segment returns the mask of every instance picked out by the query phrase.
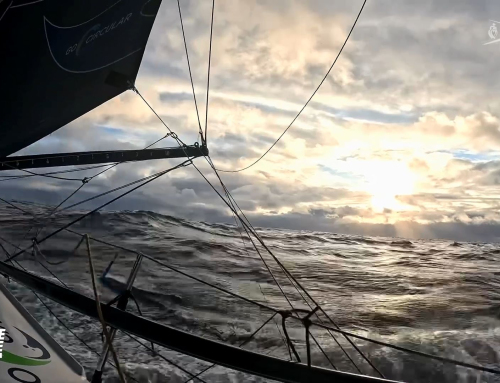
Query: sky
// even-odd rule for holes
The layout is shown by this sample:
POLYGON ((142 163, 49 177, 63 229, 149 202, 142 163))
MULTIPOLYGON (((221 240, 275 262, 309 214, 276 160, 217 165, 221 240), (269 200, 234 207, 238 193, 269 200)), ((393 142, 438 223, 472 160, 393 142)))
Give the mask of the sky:
MULTIPOLYGON (((444 238, 461 241, 500 241, 500 44, 492 43, 488 32, 494 20, 500 20, 499 1, 452 0, 422 1, 369 0, 339 60, 317 94, 280 142, 257 164, 244 172, 220 174, 237 202, 256 226, 413 238, 444 238)), ((218 169, 233 170, 247 166, 261 156, 288 125, 316 88, 338 53, 361 6, 363 1, 300 0, 216 1, 214 22, 208 117, 208 141, 211 157, 218 169)), ((197 141, 198 122, 193 101, 176 0, 163 0, 147 45, 136 86, 172 130, 188 145, 197 141)), ((20 152, 24 154, 142 148, 167 133, 162 124, 135 93, 127 91, 20 152)), ((109 209, 150 210, 191 219, 215 222, 233 222, 230 212, 194 168, 188 167, 174 171, 112 205, 109 209)), ((211 0, 181 1, 185 30, 202 126, 204 122, 211 7, 211 0)), ((35 177, 2 183, 0 197, 57 204, 79 186, 78 182, 35 177)), ((179 160, 162 160, 120 165, 87 184, 66 205, 175 165, 179 160)), ((194 161, 215 186, 218 180, 202 157, 194 161)), ((88 208, 105 201, 105 197, 79 207, 88 208)), ((169 138, 154 147, 177 145, 169 138)))

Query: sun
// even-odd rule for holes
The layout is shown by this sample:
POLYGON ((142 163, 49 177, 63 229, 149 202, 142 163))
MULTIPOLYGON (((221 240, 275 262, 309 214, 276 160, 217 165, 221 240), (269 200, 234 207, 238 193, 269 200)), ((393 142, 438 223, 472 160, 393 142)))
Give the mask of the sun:
POLYGON ((413 194, 415 182, 415 174, 409 169, 405 163, 392 161, 376 161, 368 163, 365 171, 365 175, 368 181, 368 192, 372 195, 371 202, 372 208, 376 211, 381 212, 387 209, 394 211, 402 210, 403 206, 397 199, 397 195, 408 195, 413 194))

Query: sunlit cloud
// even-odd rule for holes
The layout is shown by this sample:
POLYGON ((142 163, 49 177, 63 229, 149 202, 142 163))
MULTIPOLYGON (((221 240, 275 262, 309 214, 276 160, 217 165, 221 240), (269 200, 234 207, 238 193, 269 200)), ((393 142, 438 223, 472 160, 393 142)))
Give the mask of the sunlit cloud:
MULTIPOLYGON (((369 3, 341 57, 313 101, 279 143, 263 160, 244 172, 222 174, 236 199, 257 224, 352 233, 425 237, 466 235, 461 225, 500 225, 500 104, 498 80, 498 45, 483 46, 490 17, 500 17, 500 6, 444 2, 400 2, 384 1, 369 3)), ((239 169, 255 161, 286 128, 321 79, 342 45, 361 2, 284 0, 268 2, 249 2, 240 0, 216 4, 208 126, 209 149, 218 169, 239 169)), ((164 0, 144 56, 136 86, 168 125, 189 145, 198 139, 198 121, 193 102, 176 3, 164 0)), ((141 148, 163 136, 167 130, 135 93, 126 92, 23 151, 36 153, 60 151, 141 148)), ((194 172, 184 169, 157 182, 117 207, 150 209, 197 219, 230 220, 230 214, 194 172)), ((182 1, 182 10, 202 127, 205 123, 205 106, 211 1, 182 1)), ((84 191, 84 196, 161 170, 172 162, 160 161, 118 167, 84 191)), ((53 202, 57 199, 28 191, 39 187, 61 197, 71 188, 52 179, 46 187, 27 179, 3 190, 7 193, 53 202)), ((214 183, 216 179, 202 159, 199 166, 214 183)), ((161 146, 175 146, 173 139, 166 139, 161 146)))

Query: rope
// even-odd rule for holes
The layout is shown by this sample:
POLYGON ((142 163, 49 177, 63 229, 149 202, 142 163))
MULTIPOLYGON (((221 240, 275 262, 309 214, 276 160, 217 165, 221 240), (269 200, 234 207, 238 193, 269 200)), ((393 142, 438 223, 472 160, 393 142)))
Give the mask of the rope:
POLYGON ((207 82, 206 103, 206 108, 205 129, 205 142, 206 144, 207 136, 208 113, 209 103, 209 97, 210 79, 211 59, 212 47, 213 25, 214 16, 215 0, 213 0, 212 3, 211 21, 210 32, 210 41, 209 50, 208 67, 207 82))
POLYGON ((289 315, 284 312, 282 314, 281 312, 282 320, 282 326, 283 332, 285 336, 288 346, 292 351, 296 358, 299 363, 301 362, 300 356, 298 354, 296 350, 294 345, 291 340, 286 329, 286 319, 289 315))
MULTIPOLYGON (((37 258, 36 256, 35 247, 33 247, 33 251, 32 255, 39 264, 47 271, 58 281, 65 287, 68 287, 60 278, 47 267, 40 262, 37 258)), ((5 242, 15 248, 20 249, 20 247, 15 245, 15 244, 0 236, 0 240, 4 241, 5 242)), ((5 253, 9 256, 6 249, 0 244, 5 253)))
MULTIPOLYGON (((17 170, 25 172, 33 176, 42 176, 42 174, 37 173, 24 169, 20 169, 13 166, 5 162, 1 164, 9 167, 13 170, 17 170)), ((42 177, 57 179, 59 180, 76 181, 81 181, 81 179, 77 178, 67 178, 54 176, 46 174, 42 177)))
MULTIPOLYGON (((203 284, 218 290, 232 296, 240 299, 264 309, 274 312, 278 312, 279 310, 269 306, 242 296, 216 285, 186 273, 176 268, 147 254, 131 249, 105 241, 101 239, 95 237, 89 236, 89 239, 112 247, 136 254, 139 254, 148 259, 170 270, 203 284)), ((84 234, 79 233, 70 229, 66 228, 64 230, 79 236, 83 238, 84 234)))
POLYGON ((61 174, 89 170, 108 166, 108 164, 104 164, 106 165, 98 165, 89 167, 81 168, 70 169, 61 171, 52 172, 44 173, 40 173, 25 175, 0 175, 0 178, 4 178, 5 179, 0 179, 0 182, 18 179, 20 179, 38 176, 43 176, 55 174, 61 174))
POLYGON ((200 136, 203 143, 206 145, 206 140, 203 134, 197 103, 194 86, 190 63, 188 51, 183 22, 181 9, 180 2, 181 1, 177 0, 178 7, 181 27, 186 55, 191 85, 196 112, 198 123, 200 136))
MULTIPOLYGON (((290 359, 291 362, 291 359, 292 361, 290 348, 289 348, 285 338, 281 332, 279 328, 278 324, 276 321, 276 319, 273 320, 273 321, 279 334, 282 339, 283 342, 289 353, 290 359)), ((265 295, 260 284, 258 284, 259 286, 259 288, 266 302, 267 304, 268 302, 267 298, 265 295)))
MULTIPOLYGON (((81 185, 67 197, 55 207, 52 211, 46 218, 47 219, 51 217, 57 210, 61 206, 83 188, 83 186, 95 178, 122 163, 126 162, 128 161, 120 161, 122 162, 117 162, 105 169, 90 177, 85 177, 81 179, 82 185, 81 185)), ((169 136, 172 133, 169 133, 155 141, 151 144, 142 149, 143 150, 147 149, 152 146, 169 136)), ((41 226, 37 231, 35 237, 36 239, 40 233, 43 229, 43 226, 48 222, 44 222, 41 226)), ((76 171, 103 167, 109 165, 97 165, 99 166, 88 167, 84 169, 79 169, 76 171)), ((41 174, 33 173, 32 172, 33 176, 38 175, 43 175, 41 174)), ((33 227, 33 224, 28 231, 29 233, 33 227)), ((65 208, 60 210, 65 210, 69 208, 69 207, 65 208)), ((57 175, 57 172, 52 173, 57 175)), ((34 215, 33 218, 37 218, 34 215)), ((71 206, 76 206, 75 204, 71 206)), ((66 171, 70 172, 71 170, 66 171)))
POLYGON ((352 26, 342 46, 335 59, 321 81, 312 94, 287 127, 282 133, 275 141, 259 158, 249 165, 243 168, 236 170, 225 170, 217 169, 217 171, 234 173, 243 171, 250 168, 256 164, 267 155, 286 133, 294 123, 308 105, 312 99, 318 91, 330 73, 341 54, 349 39, 352 33, 363 10, 367 0, 364 0, 362 5, 352 26))
MULTIPOLYGON (((117 162, 112 165, 108 168, 98 173, 91 177, 90 176, 90 180, 104 173, 120 164, 125 163, 130 161, 120 161, 122 162, 117 162)), ((169 133, 157 140, 151 144, 140 150, 145 150, 149 148, 162 140, 170 136, 170 133, 169 133)))
MULTIPOLYGON (((277 312, 276 312, 269 318, 258 328, 244 341, 237 347, 242 347, 253 339, 254 336, 277 315, 277 312)), ((215 366, 217 365, 214 363, 197 374, 192 378, 191 378, 183 383, 187 383, 189 382, 194 378, 198 378, 199 376, 215 366)))
MULTIPOLYGON (((190 63, 187 45, 183 23, 181 8, 179 0, 177 0, 180 21, 186 55, 189 73, 195 107, 199 126, 200 134, 202 140, 206 145, 206 140, 203 136, 203 132, 201 129, 201 124, 198 109, 196 97, 190 63)), ((211 46, 212 40, 213 21, 214 5, 213 1, 212 8, 211 29, 210 42, 209 63, 208 70, 207 99, 207 114, 208 112, 208 93, 209 89, 210 69, 211 46)), ((237 220, 233 212, 235 223, 239 231, 242 242, 245 250, 248 254, 245 243, 243 239, 242 233, 239 229, 239 225, 237 220)), ((207 115, 205 121, 207 124, 207 115)), ((275 280, 278 285, 279 287, 279 283, 275 280)), ((273 276, 272 272, 268 269, 273 276)), ((251 240, 250 235, 249 238, 251 240)))
POLYGON ((118 358, 112 343, 112 340, 108 331, 107 326, 102 313, 100 301, 95 279, 95 274, 92 257, 89 240, 88 236, 85 236, 86 243, 88 254, 90 274, 91 274, 92 285, 97 308, 98 314, 106 340, 113 357, 114 361, 116 365, 119 376, 122 383, 127 383, 121 369, 118 358))
MULTIPOLYGON (((62 321, 50 308, 41 298, 34 290, 28 288, 42 304, 57 321, 77 339, 83 344, 92 352, 99 356, 101 355, 96 351, 87 343, 82 339, 62 321)), ((27 273, 27 269, 22 266, 18 261, 11 261, 12 266, 14 266, 14 262, 23 270, 27 273)), ((9 258, 10 254, 0 242, 0 247, 5 253, 9 258)), ((110 364, 115 368, 118 368, 114 364, 110 364)), ((135 381, 137 382, 137 380, 131 377, 135 381)))
MULTIPOLYGON (((360 374, 362 373, 358 366, 357 365, 347 352, 334 335, 333 333, 328 330, 327 331, 342 351, 343 353, 348 359, 355 368, 360 374)), ((312 306, 310 304, 305 298, 300 291, 293 282, 288 276, 289 275, 285 274, 302 298, 306 303, 311 310, 313 310, 312 306)), ((316 311, 314 314, 318 319, 322 324, 323 322, 322 320, 317 313, 316 311)), ((315 337, 311 334, 311 335, 315 341, 315 337)), ((319 348, 319 343, 318 346, 319 348)))
POLYGON ((359 339, 407 353, 416 355, 431 359, 437 360, 442 362, 456 365, 490 373, 500 375, 500 370, 490 368, 464 362, 449 358, 439 356, 415 350, 395 345, 385 342, 369 338, 349 332, 342 330, 336 329, 329 326, 314 322, 311 322, 313 325, 339 333, 350 337, 359 339))
POLYGON ((338 369, 331 360, 321 346, 312 333, 310 333, 310 335, 315 342, 317 346, 323 354, 330 364, 335 370, 339 370, 338 369))
MULTIPOLYGON (((258 249, 256 245, 248 232, 247 228, 244 225, 243 228, 246 232, 250 241, 251 241, 253 246, 263 263, 281 292, 284 297, 292 309, 294 308, 291 302, 273 273, 267 263, 264 259, 261 253, 258 249)), ((231 210, 237 215, 236 209, 235 208, 231 201, 229 190, 226 187, 217 173, 216 174, 218 178, 231 206, 231 210)), ((210 158, 209 164, 214 168, 210 158)), ((200 172, 198 168, 193 164, 194 167, 200 172)))
MULTIPOLYGON (((86 346, 89 350, 93 352, 98 356, 101 354, 96 351, 82 339, 77 335, 56 315, 38 295, 35 291, 31 290, 40 301, 47 309, 52 316, 56 319, 77 339, 86 346)), ((190 375, 195 376, 191 373, 165 357, 159 353, 155 352, 154 348, 151 348, 141 342, 126 332, 123 332, 128 336, 141 345, 147 349, 153 352, 153 354, 159 356, 164 360, 178 368, 184 372, 190 375)), ((140 315, 142 316, 139 306, 132 294, 131 297, 134 301, 136 305, 140 315)), ((13 261, 23 269, 26 271, 26 269, 20 265, 17 261, 13 261)), ((116 365, 108 361, 115 369, 117 369, 116 365)), ((137 382, 138 381, 129 375, 129 379, 130 378, 137 382)), ((207 383, 201 379, 198 380, 207 383)), ((78 248, 81 242, 81 240, 79 244, 78 248)))
MULTIPOLYGON (((39 244, 43 242, 62 231, 66 229, 90 215, 121 198, 145 185, 175 169, 192 164, 191 158, 174 167, 161 172, 154 177, 125 192, 118 196, 112 199, 98 207, 82 215, 60 228, 54 231, 37 242, 39 244)), ((32 245, 28 247, 19 251, 10 257, 8 260, 10 260, 16 257, 20 254, 26 252, 26 250, 30 249, 34 246, 32 245)))
POLYGON ((4 199, 0 197, 0 201, 1 201, 18 210, 26 214, 34 217, 34 215, 32 213, 25 210, 4 199))
MULTIPOLYGON (((449 358, 442 357, 411 349, 395 345, 385 342, 366 337, 350 332, 331 327, 317 322, 311 321, 311 325, 326 329, 343 335, 380 345, 386 347, 432 359, 473 369, 487 372, 495 374, 500 374, 500 370, 493 369, 456 360, 449 358)), ((150 260, 192 279, 233 296, 254 304, 273 312, 279 313, 281 311, 271 307, 238 295, 218 286, 212 284, 195 277, 191 276, 148 255, 140 252, 141 255, 150 260)), ((137 251, 104 241, 94 237, 88 236, 88 239, 113 247, 127 251, 136 254, 140 254, 137 251)), ((70 229, 65 230, 81 237, 86 236, 70 229)), ((292 319, 301 321, 301 319, 293 316, 291 316, 292 319)), ((4 249, 4 250, 8 256, 10 254, 4 249)), ((3 247, 0 242, 0 248, 4 248, 3 247)))
POLYGON ((121 331, 125 334, 130 338, 145 348, 152 352, 153 352, 162 359, 168 363, 174 366, 190 376, 192 376, 191 380, 195 378, 204 383, 208 383, 196 375, 188 371, 182 367, 171 360, 167 358, 161 354, 157 352, 156 352, 148 346, 140 341, 136 338, 127 332, 125 331, 121 331))
MULTIPOLYGON (((339 328, 337 324, 333 321, 307 291, 286 268, 272 252, 260 237, 253 227, 250 222, 246 222, 240 217, 236 211, 234 211, 237 216, 244 227, 248 228, 259 242, 273 258, 285 273, 300 287, 316 306, 320 307, 321 311, 325 314, 330 321, 332 323, 339 328)), ((348 337, 345 337, 356 350, 370 365, 382 378, 384 376, 363 353, 348 337)), ((209 184, 212 188, 219 196, 230 209, 234 209, 223 197, 208 180, 202 172, 193 164, 194 167, 200 174, 209 184)), ((214 171, 222 185, 223 183, 215 168, 214 167, 214 171)), ((223 188, 227 189, 224 185, 223 188)), ((248 220, 245 215, 246 220, 248 220)))
POLYGON ((114 192, 125 188, 136 184, 152 178, 162 173, 164 171, 161 171, 156 173, 149 176, 144 177, 135 181, 130 182, 121 186, 111 189, 107 191, 86 199, 80 201, 59 210, 60 212, 63 211, 70 209, 83 204, 112 193, 114 192))

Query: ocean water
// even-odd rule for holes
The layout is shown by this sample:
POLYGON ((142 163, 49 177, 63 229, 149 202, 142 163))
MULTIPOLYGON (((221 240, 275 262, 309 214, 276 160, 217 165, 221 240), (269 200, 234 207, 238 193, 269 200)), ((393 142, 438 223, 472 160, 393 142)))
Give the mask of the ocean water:
MULTIPOLYGON (((258 232, 269 247, 342 329, 394 344, 490 367, 498 366, 500 359, 500 248, 497 244, 461 243, 444 240, 419 240, 341 235, 333 233, 258 228, 258 232)), ((249 241, 243 239, 234 225, 188 221, 147 211, 99 212, 77 224, 72 229, 143 253, 176 267, 183 271, 249 298, 282 309, 290 307, 249 241)), ((133 291, 143 315, 153 320, 237 346, 270 316, 269 312, 175 273, 145 258, 136 280, 133 291)), ((431 360, 355 339, 356 344, 389 379, 411 382, 500 382, 497 376, 431 360)), ((64 231, 39 245, 44 256, 50 263, 65 261, 57 265, 48 264, 42 256, 21 255, 17 259, 24 267, 55 281, 42 264, 73 289, 92 297, 87 253, 83 246, 73 253, 79 239, 76 235, 64 231)), ((185 382, 190 376, 155 355, 119 331, 115 343, 120 360, 131 382, 185 382)), ((84 366, 90 379, 97 358, 59 323, 29 290, 12 281, 7 286, 53 337, 84 366)), ((99 280, 99 292, 103 302, 111 300, 123 286, 135 259, 134 254, 92 241, 91 248, 98 277, 116 255, 116 260, 106 278, 99 280)), ((17 246, 27 246, 37 230, 31 216, 3 204, 0 208, 0 238, 10 253, 17 246)), ((46 303, 60 319, 95 350, 101 349, 100 324, 44 298, 46 303)), ((283 341, 280 321, 271 321, 244 348, 289 360, 289 353, 283 341)), ((334 364, 342 371, 356 372, 355 368, 326 331, 313 327, 312 332, 334 364)), ((207 382, 262 382, 267 380, 221 367, 213 367, 200 376, 207 382)), ((157 346, 156 351, 192 373, 197 373, 211 364, 157 346)), ((308 307, 266 252, 261 252, 295 308, 308 307)), ((287 329, 302 359, 306 359, 304 332, 302 327, 289 320, 287 329)), ((73 211, 59 214, 38 233, 39 239, 84 212, 73 211)), ((338 337, 340 343, 363 373, 377 375, 344 338, 338 337)), ((312 345, 312 362, 328 368, 329 363, 318 348, 312 345)), ((40 216, 47 212, 46 207, 17 203, 24 209, 40 216)), ((116 371, 108 365, 104 382, 118 382, 116 371)), ((131 302, 129 309, 136 313, 136 306, 131 302)))

